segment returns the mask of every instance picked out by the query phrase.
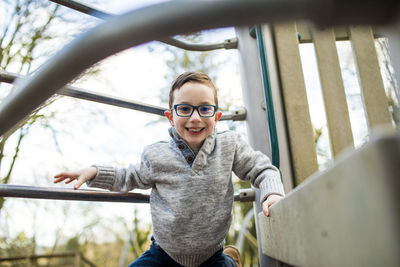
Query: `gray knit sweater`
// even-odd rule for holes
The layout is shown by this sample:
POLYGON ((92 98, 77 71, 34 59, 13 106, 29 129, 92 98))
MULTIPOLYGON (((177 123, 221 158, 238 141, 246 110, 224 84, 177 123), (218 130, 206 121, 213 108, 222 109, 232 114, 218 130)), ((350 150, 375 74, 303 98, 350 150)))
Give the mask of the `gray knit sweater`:
POLYGON ((98 175, 87 184, 92 187, 102 188, 114 191, 129 191, 135 188, 147 189, 151 188, 150 202, 153 227, 153 235, 157 243, 177 262, 185 266, 198 266, 209 258, 222 247, 231 223, 234 191, 231 179, 232 171, 241 179, 250 181, 256 187, 261 189, 261 194, 263 200, 271 193, 284 195, 279 172, 270 162, 267 156, 250 148, 240 135, 231 131, 227 131, 213 134, 206 138, 202 146, 196 155, 179 136, 175 130, 171 127, 170 132, 171 137, 170 141, 161 141, 145 147, 140 164, 131 165, 127 168, 116 168, 105 166, 98 166, 98 175))

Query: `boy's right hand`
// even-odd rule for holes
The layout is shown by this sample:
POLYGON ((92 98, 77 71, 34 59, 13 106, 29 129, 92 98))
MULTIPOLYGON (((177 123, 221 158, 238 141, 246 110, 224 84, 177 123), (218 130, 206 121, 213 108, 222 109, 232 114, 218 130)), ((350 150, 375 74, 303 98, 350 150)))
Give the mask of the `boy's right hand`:
POLYGON ((62 172, 54 176, 54 183, 58 183, 68 179, 65 183, 68 184, 72 182, 73 180, 77 180, 77 182, 74 186, 74 189, 78 189, 81 185, 90 180, 94 178, 97 174, 97 168, 95 167, 90 167, 78 171, 64 172, 62 172))

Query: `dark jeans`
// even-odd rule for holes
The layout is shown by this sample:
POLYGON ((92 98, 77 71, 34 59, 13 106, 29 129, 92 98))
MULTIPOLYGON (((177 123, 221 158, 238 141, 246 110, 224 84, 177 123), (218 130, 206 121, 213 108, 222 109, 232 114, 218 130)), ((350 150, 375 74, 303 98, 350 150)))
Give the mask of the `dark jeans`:
MULTIPOLYGON (((153 241, 149 250, 148 250, 136 260, 127 267, 145 267, 149 266, 154 267, 183 267, 179 263, 175 262, 162 248, 153 241)), ((223 254, 223 248, 222 250, 217 251, 214 255, 205 262, 200 265, 202 267, 236 267, 237 265, 236 263, 230 256, 223 254)))

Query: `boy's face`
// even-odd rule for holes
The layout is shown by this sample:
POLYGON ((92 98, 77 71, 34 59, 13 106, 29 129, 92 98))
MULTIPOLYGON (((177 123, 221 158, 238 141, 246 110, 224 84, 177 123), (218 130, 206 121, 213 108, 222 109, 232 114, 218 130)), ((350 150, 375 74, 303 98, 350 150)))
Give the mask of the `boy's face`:
MULTIPOLYGON (((171 125, 175 128, 182 139, 193 149, 198 150, 201 146, 206 137, 213 133, 216 123, 220 118, 222 114, 221 112, 217 111, 213 117, 201 117, 196 109, 190 117, 181 117, 177 115, 174 109, 171 110, 165 111, 165 114, 171 125)), ((178 104, 190 104, 194 106, 203 105, 215 105, 214 96, 214 89, 202 83, 187 82, 180 88, 174 91, 174 100, 173 105, 178 104)))

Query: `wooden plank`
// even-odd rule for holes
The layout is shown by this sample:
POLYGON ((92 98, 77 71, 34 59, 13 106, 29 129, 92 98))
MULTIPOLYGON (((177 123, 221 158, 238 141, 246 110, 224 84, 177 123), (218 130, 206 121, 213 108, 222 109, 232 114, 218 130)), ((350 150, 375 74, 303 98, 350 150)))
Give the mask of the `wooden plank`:
POLYGON ((310 117, 305 85, 301 63, 297 37, 297 31, 294 23, 286 23, 284 24, 278 24, 274 26, 274 30, 278 62, 282 88, 282 93, 286 115, 288 128, 291 152, 293 163, 293 169, 295 180, 295 185, 299 184, 316 171, 318 170, 318 166, 314 139, 313 134, 313 130, 310 117))
POLYGON ((367 122, 370 130, 381 125, 391 125, 392 121, 390 113, 389 113, 387 100, 382 78, 380 71, 372 30, 370 27, 356 26, 351 26, 349 30, 357 67, 362 94, 367 117, 367 122))
POLYGON ((348 109, 339 60, 336 47, 335 35, 333 29, 319 30, 313 28, 312 32, 318 64, 319 73, 324 101, 329 134, 332 151, 334 157, 349 146, 353 147, 354 146, 350 120, 348 109))
MULTIPOLYGON (((311 43, 313 42, 312 33, 312 28, 315 27, 308 22, 309 21, 297 21, 296 24, 300 43, 311 43)), ((333 29, 335 36, 336 41, 346 41, 350 40, 348 28, 345 26, 335 26, 333 29)), ((386 33, 382 33, 380 28, 378 27, 372 27, 374 35, 375 38, 382 37, 386 33)))
POLYGON ((400 134, 376 138, 358 151, 350 151, 338 157, 333 167, 321 173, 315 174, 288 194, 286 198, 271 207, 271 216, 267 218, 262 213, 258 214, 262 232, 263 253, 277 259, 295 266, 400 266, 400 166, 399 162, 400 154, 400 134))
MULTIPOLYGON (((391 25, 387 27, 385 27, 385 33, 388 38, 390 57, 391 62, 392 66, 393 66, 395 79, 399 82, 400 82, 400 17, 398 17, 396 21, 391 25)), ((396 89, 397 98, 397 102, 400 103, 400 89, 398 85, 396 89)))

